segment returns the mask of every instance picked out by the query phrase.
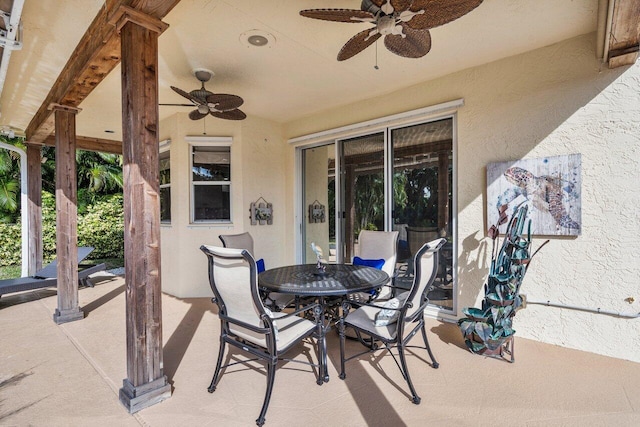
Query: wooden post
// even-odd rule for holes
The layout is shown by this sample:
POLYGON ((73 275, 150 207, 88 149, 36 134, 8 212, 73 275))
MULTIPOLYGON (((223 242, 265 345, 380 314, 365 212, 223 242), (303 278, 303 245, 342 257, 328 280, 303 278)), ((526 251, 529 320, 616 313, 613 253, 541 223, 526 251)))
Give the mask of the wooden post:
POLYGON ((56 247, 57 269, 57 299, 58 305, 53 316, 54 321, 58 324, 74 321, 85 317, 78 304, 78 271, 77 248, 77 197, 75 117, 79 109, 58 104, 52 104, 50 108, 54 111, 55 117, 56 152, 56 247))
POLYGON ((438 230, 444 229, 448 231, 449 219, 449 191, 450 187, 449 178, 449 152, 440 152, 438 159, 438 230))
POLYGON ((121 402, 131 414, 171 396, 171 387, 163 373, 160 253, 159 151, 158 126, 158 36, 168 26, 157 19, 123 6, 114 15, 110 20, 121 34, 122 105, 123 123, 124 230, 126 289, 127 376, 119 393, 121 402))
POLYGON ((27 144, 27 178, 28 188, 27 192, 28 200, 27 211, 29 228, 27 237, 28 241, 28 274, 32 276, 42 268, 43 256, 42 212, 42 193, 41 148, 39 145, 27 144))

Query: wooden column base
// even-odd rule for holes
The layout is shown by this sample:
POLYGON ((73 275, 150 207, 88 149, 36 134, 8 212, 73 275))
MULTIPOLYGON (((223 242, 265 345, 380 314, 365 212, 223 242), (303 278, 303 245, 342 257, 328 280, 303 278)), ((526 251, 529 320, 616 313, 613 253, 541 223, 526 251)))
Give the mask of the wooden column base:
POLYGON ((76 307, 66 310, 59 310, 57 307, 53 316, 53 319, 56 324, 61 324, 83 319, 84 315, 83 311, 78 307, 76 307))
POLYGON ((140 410, 158 403, 171 397, 171 386, 167 381, 166 375, 149 383, 136 387, 131 384, 128 379, 123 379, 123 386, 119 391, 119 397, 120 401, 127 409, 129 413, 133 414, 140 410))

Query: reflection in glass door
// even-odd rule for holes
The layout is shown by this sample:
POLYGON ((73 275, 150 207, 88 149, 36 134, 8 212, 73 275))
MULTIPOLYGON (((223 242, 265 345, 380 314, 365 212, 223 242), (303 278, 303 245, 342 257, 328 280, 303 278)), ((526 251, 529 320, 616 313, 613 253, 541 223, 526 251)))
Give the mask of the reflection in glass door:
POLYGON ((447 309, 453 309, 453 283, 452 228, 451 224, 452 212, 452 184, 453 173, 452 150, 453 133, 452 118, 390 130, 393 150, 394 229, 399 231, 399 246, 398 258, 400 262, 398 278, 398 285, 408 287, 412 279, 412 258, 423 244, 439 237, 444 237, 448 240, 440 253, 440 265, 434 288, 428 295, 432 304, 447 309))
POLYGON ((343 194, 342 209, 344 213, 342 222, 344 259, 349 261, 358 254, 357 237, 362 229, 384 231, 385 227, 385 171, 384 164, 385 143, 384 132, 373 134, 341 141, 341 173, 343 194))
POLYGON ((323 250, 324 258, 330 262, 336 262, 335 199, 335 144, 326 145, 302 150, 303 192, 304 221, 302 227, 303 245, 303 263, 314 263, 317 259, 311 248, 312 241, 323 250))

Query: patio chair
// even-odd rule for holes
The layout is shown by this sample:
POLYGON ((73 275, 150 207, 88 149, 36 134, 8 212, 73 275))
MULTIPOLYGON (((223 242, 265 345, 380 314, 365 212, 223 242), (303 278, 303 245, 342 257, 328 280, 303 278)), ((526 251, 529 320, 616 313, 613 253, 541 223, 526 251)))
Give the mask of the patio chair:
MULTIPOLYGON (((199 247, 208 257, 209 282, 215 297, 211 300, 218 305, 221 324, 220 346, 214 375, 208 390, 211 394, 215 391, 221 376, 221 371, 231 365, 244 362, 227 363, 223 365, 223 361, 226 343, 255 357, 250 360, 263 360, 267 366, 267 385, 263 406, 255 424, 259 426, 263 425, 271 396, 276 369, 281 356, 305 338, 318 331, 318 325, 297 315, 316 308, 317 304, 310 305, 290 313, 273 313, 264 306, 258 292, 257 269, 255 260, 247 250, 203 246, 199 247)), ((319 365, 300 361, 292 361, 318 367, 317 383, 322 384, 319 365)), ((319 358, 321 349, 316 345, 319 358)))
MULTIPOLYGON (((359 252, 359 256, 354 257, 352 261, 353 265, 363 265, 372 266, 381 269, 389 275, 390 279, 386 286, 393 286, 393 282, 396 268, 397 252, 399 231, 389 231, 391 232, 380 231, 362 230, 359 234, 358 240, 359 252)), ((390 294, 379 289, 375 293, 367 295, 366 298, 370 300, 374 296, 378 298, 386 297, 390 294)), ((350 295, 356 299, 364 295, 350 295)))
MULTIPOLYGON (((247 232, 230 235, 218 235, 225 248, 244 249, 248 251, 251 255, 255 257, 254 246, 254 242, 252 236, 247 232)), ((294 303, 295 299, 292 295, 288 295, 272 292, 264 296, 263 302, 273 310, 280 311, 294 303)), ((263 259, 257 259, 256 262, 258 274, 265 270, 265 264, 263 259)))
MULTIPOLYGON (((54 260, 42 269, 37 271, 33 276, 10 279, 0 280, 0 296, 4 294, 57 286, 57 260, 54 260)), ((77 256, 79 265, 78 276, 81 285, 85 286, 94 287, 88 278, 89 275, 106 269, 106 265, 103 263, 96 265, 90 265, 82 264, 82 261, 95 249, 92 247, 79 247, 77 256)))
POLYGON ((381 342, 394 359, 409 387, 414 405, 420 403, 420 398, 417 394, 411 380, 406 361, 405 352, 407 348, 422 348, 426 349, 432 362, 431 366, 437 369, 439 365, 430 348, 426 333, 424 319, 424 310, 429 301, 426 295, 436 276, 438 269, 438 252, 445 243, 445 239, 437 239, 422 246, 414 256, 415 270, 414 281, 411 289, 382 304, 376 302, 364 304, 351 313, 345 309, 339 323, 341 371, 340 378, 346 379, 345 362, 358 357, 364 354, 382 349, 377 343, 381 342), (350 327, 354 329, 360 341, 367 341, 371 344, 367 350, 345 358, 345 327, 350 327), (422 334, 424 346, 410 346, 409 342, 419 330, 422 334), (392 350, 397 349, 399 362, 392 350), (369 339, 363 339, 361 335, 367 335, 369 339))

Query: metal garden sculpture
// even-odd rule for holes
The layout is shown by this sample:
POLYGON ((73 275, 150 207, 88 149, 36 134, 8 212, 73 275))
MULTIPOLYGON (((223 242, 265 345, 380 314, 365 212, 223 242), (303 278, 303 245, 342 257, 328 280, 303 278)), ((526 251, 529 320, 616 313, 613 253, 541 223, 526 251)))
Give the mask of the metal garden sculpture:
POLYGON ((506 352, 511 356, 510 361, 514 362, 513 341, 515 331, 512 327, 512 319, 523 304, 523 299, 519 292, 522 281, 533 257, 549 241, 547 240, 530 256, 531 236, 531 220, 527 220, 528 205, 521 205, 515 209, 509 222, 501 246, 499 242, 499 226, 508 222, 505 204, 499 208, 499 221, 489 229, 488 234, 493 240, 491 265, 485 289, 485 295, 481 308, 469 307, 462 309, 466 317, 459 320, 458 324, 463 334, 467 346, 472 353, 502 358, 506 352), (525 226, 528 228, 524 235, 525 226))

